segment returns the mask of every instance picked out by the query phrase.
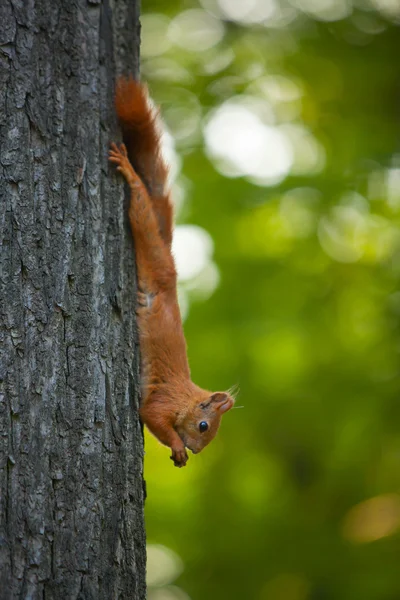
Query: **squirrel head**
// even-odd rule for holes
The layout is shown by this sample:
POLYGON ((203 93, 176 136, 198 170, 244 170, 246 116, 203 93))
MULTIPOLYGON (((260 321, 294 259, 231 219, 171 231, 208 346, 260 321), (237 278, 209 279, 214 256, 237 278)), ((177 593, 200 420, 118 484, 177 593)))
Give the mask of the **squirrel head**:
POLYGON ((187 448, 196 454, 211 442, 217 433, 223 414, 232 408, 234 404, 234 399, 228 392, 216 392, 204 398, 197 399, 180 423, 176 425, 177 432, 187 448))

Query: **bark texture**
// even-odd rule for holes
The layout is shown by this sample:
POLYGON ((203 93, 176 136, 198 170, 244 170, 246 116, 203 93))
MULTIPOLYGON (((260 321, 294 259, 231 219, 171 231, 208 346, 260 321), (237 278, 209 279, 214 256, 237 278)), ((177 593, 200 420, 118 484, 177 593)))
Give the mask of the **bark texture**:
POLYGON ((140 600, 145 599, 145 539, 143 519, 143 442, 138 416, 138 349, 135 319, 135 272, 133 246, 127 223, 123 184, 106 162, 109 142, 119 138, 113 107, 114 80, 116 72, 137 72, 139 44, 138 1, 126 0, 0 0, 0 268, 1 297, 0 314, 0 600, 15 598, 55 600, 69 599, 140 600))

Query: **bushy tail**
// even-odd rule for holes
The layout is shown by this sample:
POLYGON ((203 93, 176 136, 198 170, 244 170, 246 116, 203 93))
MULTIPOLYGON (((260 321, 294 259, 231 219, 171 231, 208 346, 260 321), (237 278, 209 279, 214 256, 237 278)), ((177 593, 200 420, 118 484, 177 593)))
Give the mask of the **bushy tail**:
POLYGON ((173 209, 166 183, 168 170, 161 155, 160 138, 160 133, 157 126, 157 114, 151 106, 146 86, 130 78, 121 78, 117 81, 115 99, 116 110, 123 136, 123 140, 127 148, 129 160, 147 188, 159 225, 159 232, 166 245, 170 247, 172 240, 173 216, 173 209))
POLYGON ((164 197, 166 193, 167 168, 161 156, 160 141, 160 133, 157 126, 157 114, 150 105, 147 86, 135 80, 131 77, 126 78, 122 77, 117 81, 115 97, 116 110, 123 136, 123 140, 127 148, 129 158, 134 168, 146 186, 150 196, 154 198, 164 197))

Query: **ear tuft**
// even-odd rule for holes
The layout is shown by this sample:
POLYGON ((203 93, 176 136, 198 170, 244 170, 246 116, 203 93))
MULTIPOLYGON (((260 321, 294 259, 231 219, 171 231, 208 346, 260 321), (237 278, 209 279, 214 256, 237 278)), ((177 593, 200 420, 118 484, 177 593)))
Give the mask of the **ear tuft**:
POLYGON ((234 404, 234 400, 230 395, 225 392, 216 392, 210 397, 210 401, 215 407, 221 414, 226 412, 232 408, 234 404))

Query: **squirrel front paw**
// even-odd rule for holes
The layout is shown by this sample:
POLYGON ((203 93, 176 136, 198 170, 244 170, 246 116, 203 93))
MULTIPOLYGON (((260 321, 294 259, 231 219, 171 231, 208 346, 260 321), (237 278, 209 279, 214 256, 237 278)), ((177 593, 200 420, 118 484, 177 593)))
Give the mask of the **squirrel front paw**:
POLYGON ((175 466, 180 468, 185 466, 187 462, 188 458, 188 456, 185 448, 182 444, 182 446, 172 447, 172 454, 170 458, 174 463, 174 467, 175 466))
POLYGON ((134 183, 137 177, 129 161, 126 146, 123 144, 120 145, 120 149, 115 143, 112 143, 109 152, 109 161, 117 165, 117 171, 121 172, 124 177, 129 184, 134 183))

